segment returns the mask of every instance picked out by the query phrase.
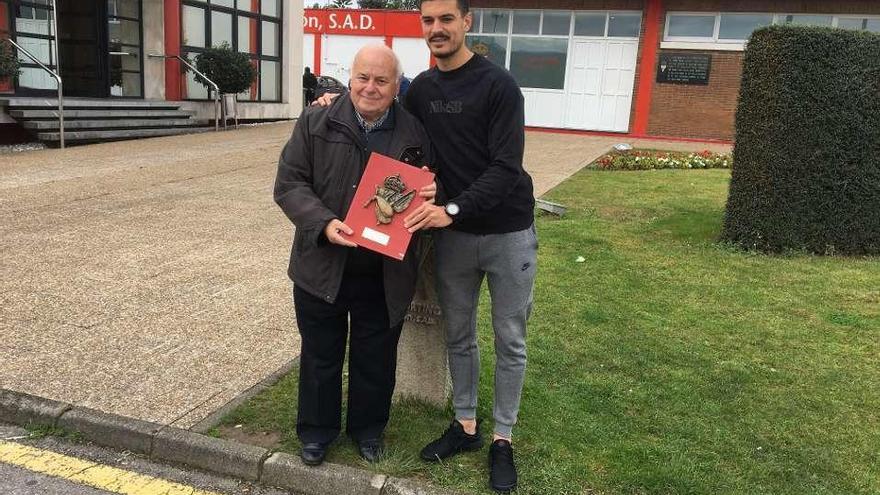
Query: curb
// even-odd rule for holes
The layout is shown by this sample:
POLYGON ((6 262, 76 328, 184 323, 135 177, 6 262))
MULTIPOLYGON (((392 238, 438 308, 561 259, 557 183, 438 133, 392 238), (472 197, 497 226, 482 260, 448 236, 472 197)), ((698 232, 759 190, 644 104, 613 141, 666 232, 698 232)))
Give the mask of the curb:
POLYGON ((457 492, 434 488, 414 481, 398 479, 347 466, 326 463, 317 467, 307 466, 296 456, 228 440, 211 437, 191 431, 113 414, 0 388, 0 420, 21 426, 37 425, 61 428, 81 434, 84 439, 99 445, 143 454, 152 460, 184 465, 213 473, 257 482, 307 495, 453 495, 457 492))

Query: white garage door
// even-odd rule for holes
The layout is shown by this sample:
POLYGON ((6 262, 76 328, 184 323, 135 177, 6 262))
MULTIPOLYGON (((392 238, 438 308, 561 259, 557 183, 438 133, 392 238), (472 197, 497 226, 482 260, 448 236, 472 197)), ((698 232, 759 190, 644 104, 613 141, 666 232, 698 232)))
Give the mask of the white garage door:
POLYGON ((384 44, 384 37, 357 36, 339 35, 323 35, 322 58, 322 75, 330 76, 340 80, 343 84, 347 84, 350 79, 351 64, 357 51, 362 47, 371 43, 375 43, 384 44))
POLYGON ((622 132, 628 131, 637 57, 638 41, 596 40, 573 40, 566 84, 566 99, 564 125, 567 128, 622 132))
POLYGON ((420 73, 430 67, 430 52, 425 42, 422 38, 407 38, 395 37, 392 42, 392 47, 394 51, 400 59, 403 71, 408 78, 412 79, 420 73))

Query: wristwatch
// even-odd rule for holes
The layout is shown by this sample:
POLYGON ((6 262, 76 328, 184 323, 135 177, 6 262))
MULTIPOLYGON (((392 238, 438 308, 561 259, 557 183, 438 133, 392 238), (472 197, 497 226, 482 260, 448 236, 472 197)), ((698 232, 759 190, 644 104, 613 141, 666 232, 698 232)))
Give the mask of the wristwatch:
POLYGON ((444 207, 446 212, 449 216, 454 218, 455 216, 459 214, 460 210, 460 209, 459 205, 453 202, 449 202, 444 207))

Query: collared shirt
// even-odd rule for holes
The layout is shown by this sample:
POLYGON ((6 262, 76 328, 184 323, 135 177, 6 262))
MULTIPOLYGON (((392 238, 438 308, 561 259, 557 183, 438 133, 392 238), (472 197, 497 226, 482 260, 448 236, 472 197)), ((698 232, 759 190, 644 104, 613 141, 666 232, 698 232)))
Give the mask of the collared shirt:
POLYGON ((383 115, 378 119, 372 123, 368 122, 361 116, 359 112, 355 111, 356 118, 361 129, 368 135, 375 130, 382 127, 389 115, 391 111, 390 106, 383 115))

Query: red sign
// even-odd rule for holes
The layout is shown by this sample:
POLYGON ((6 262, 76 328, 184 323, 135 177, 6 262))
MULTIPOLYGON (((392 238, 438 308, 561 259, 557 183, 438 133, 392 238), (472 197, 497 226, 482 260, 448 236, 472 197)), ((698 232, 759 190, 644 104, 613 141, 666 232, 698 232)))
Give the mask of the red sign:
POLYGON ((433 182, 435 174, 376 153, 372 153, 344 221, 355 233, 349 238, 360 246, 399 260, 404 258, 412 235, 403 225, 403 218, 424 202, 424 198, 418 196, 418 189, 433 182))
POLYGON ((397 36, 422 37, 419 11, 392 11, 370 10, 336 9, 305 9, 303 19, 304 32, 316 34, 335 34, 381 36, 397 36))

